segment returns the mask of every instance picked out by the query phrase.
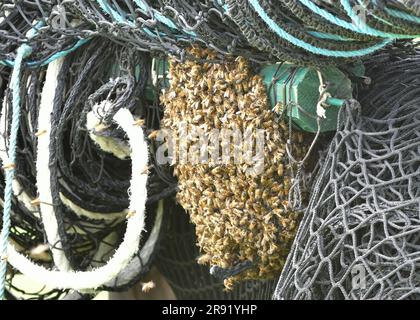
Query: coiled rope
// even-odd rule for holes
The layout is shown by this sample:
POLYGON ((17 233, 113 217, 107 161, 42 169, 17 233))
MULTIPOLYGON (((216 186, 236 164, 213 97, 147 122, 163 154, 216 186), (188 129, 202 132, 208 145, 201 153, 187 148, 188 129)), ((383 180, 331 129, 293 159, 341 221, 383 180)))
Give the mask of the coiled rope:
POLYGON ((111 280, 130 262, 132 257, 138 249, 138 245, 144 226, 145 216, 144 212, 147 193, 146 189, 147 173, 142 173, 148 162, 148 156, 147 145, 144 138, 142 129, 135 125, 134 119, 130 112, 126 109, 122 109, 117 112, 113 118, 116 123, 125 131, 129 139, 132 152, 131 156, 132 160, 132 168, 131 193, 137 196, 130 198, 130 212, 128 216, 128 221, 123 241, 113 256, 106 265, 91 271, 79 272, 68 272, 48 270, 41 266, 35 264, 16 251, 13 245, 9 243, 7 249, 10 264, 24 274, 48 286, 56 288, 68 288, 76 290, 82 290, 96 288, 111 280))

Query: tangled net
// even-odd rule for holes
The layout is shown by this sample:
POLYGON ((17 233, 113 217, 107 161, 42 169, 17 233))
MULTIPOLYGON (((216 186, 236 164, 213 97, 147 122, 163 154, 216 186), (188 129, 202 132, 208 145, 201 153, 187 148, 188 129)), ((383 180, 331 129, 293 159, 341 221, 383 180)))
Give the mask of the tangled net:
MULTIPOLYGON (((70 22, 74 20, 70 14, 63 16, 63 12, 59 8, 60 1, 47 1, 43 0, 35 1, 14 1, 6 0, 0 3, 0 66, 5 65, 10 67, 14 66, 14 61, 16 57, 16 52, 19 46, 25 43, 33 48, 30 60, 25 61, 25 65, 32 68, 47 64, 57 58, 72 52, 87 42, 88 37, 86 35, 74 28, 70 22)), ((79 28, 83 28, 83 24, 79 24, 79 28)))
MULTIPOLYGON (((131 234, 128 255, 112 278, 92 286, 96 289, 124 290, 141 279, 153 263, 162 235, 164 200, 175 195, 179 186, 168 165, 161 165, 157 158, 159 145, 152 138, 163 123, 171 128, 180 117, 169 112, 180 110, 198 117, 188 121, 219 127, 230 120, 227 103, 254 115, 255 119, 242 119, 243 124, 256 125, 268 120, 264 128, 270 131, 269 148, 264 150, 270 169, 258 178, 250 179, 240 168, 199 166, 202 182, 186 164, 177 166, 175 172, 180 181, 179 199, 196 224, 197 240, 189 228, 185 239, 199 244, 204 254, 199 261, 212 266, 210 276, 205 267, 193 264, 198 253, 195 247, 188 256, 178 257, 175 243, 165 244, 174 257, 167 264, 173 267, 173 272, 156 260, 180 297, 194 297, 194 286, 203 286, 199 297, 238 297, 267 298, 274 281, 250 281, 245 279, 271 278, 279 273, 288 254, 300 217, 286 194, 302 195, 297 182, 303 176, 296 162, 303 158, 309 142, 299 134, 291 133, 291 122, 276 124, 276 116, 269 112, 261 78, 251 76, 251 68, 266 62, 286 61, 305 66, 337 65, 342 71, 351 70, 355 61, 385 48, 390 50, 397 39, 403 43, 420 35, 419 4, 411 0, 374 1, 368 4, 361 0, 291 0, 283 1, 259 0, 160 0, 156 1, 140 0, 5 0, 0 3, 0 80, 1 118, 0 157, 3 169, 1 177, 9 182, 0 186, 4 213, 2 222, 0 274, 7 273, 7 298, 21 296, 31 299, 77 298, 68 279, 65 286, 53 285, 39 292, 24 292, 16 282, 20 272, 10 267, 6 269, 8 232, 14 248, 50 271, 32 265, 28 270, 53 284, 57 276, 69 271, 70 279, 78 272, 85 281, 93 268, 109 267, 109 261, 126 242, 125 234, 131 234), (193 109, 187 111, 167 94, 162 99, 167 108, 163 122, 163 106, 159 104, 160 89, 167 84, 152 65, 152 59, 170 54, 173 68, 183 75, 177 83, 186 85, 180 101, 193 109), (144 143, 133 138, 133 132, 146 136, 149 150, 140 157, 142 162, 148 156, 148 166, 137 170, 131 143, 144 143), (190 88, 204 78, 220 92, 214 103, 201 95, 190 88), (233 80, 223 72, 214 78, 208 72, 222 67, 240 69, 233 80), (206 199, 200 193, 209 180, 221 190, 207 190, 206 199), (186 263, 195 276, 184 277, 178 263, 186 263), (294 141, 293 148, 282 150, 286 139, 294 141), (219 212, 210 219, 202 219, 215 207, 219 212), (257 95, 256 101, 249 104, 247 91, 257 95), (191 44, 209 49, 202 51, 190 50, 191 44), (240 204, 225 205, 230 196, 240 204), (139 239, 143 225, 148 235, 139 239), (223 280, 231 292, 222 292, 223 280), (117 119, 125 119, 130 125, 124 126, 117 119), (133 192, 139 184, 142 180, 141 192, 133 192), (235 191, 250 186, 248 193, 235 191), (216 119, 210 119, 209 110, 216 114, 216 119), (241 205, 252 213, 243 214, 241 205), (147 200, 141 202, 147 188, 147 200)), ((379 163, 369 167, 382 180, 363 187, 363 172, 353 171, 341 180, 345 198, 357 191, 357 200, 346 198, 334 200, 319 191, 332 185, 320 181, 313 187, 320 199, 312 198, 308 212, 349 210, 355 213, 349 224, 366 215, 368 219, 378 199, 385 201, 373 212, 388 213, 384 235, 375 229, 386 218, 365 221, 374 235, 384 237, 366 242, 365 224, 355 228, 354 234, 360 235, 368 290, 348 291, 349 272, 333 281, 320 271, 320 279, 305 285, 317 288, 298 290, 301 297, 371 297, 374 291, 380 296, 404 298, 418 295, 416 244, 413 220, 418 209, 418 170, 418 144, 412 143, 395 152, 395 144, 407 138, 414 141, 418 132, 413 128, 418 114, 408 101, 417 83, 411 75, 405 84, 388 89, 395 99, 402 97, 399 104, 386 101, 361 115, 344 114, 339 133, 366 138, 369 154, 357 154, 366 168, 368 161, 364 158, 380 152, 379 164, 389 166, 378 170, 379 163), (365 193, 373 184, 375 199, 365 193), (402 156, 400 165, 396 168, 397 156, 402 156), (373 255, 366 257, 374 245, 373 255), (401 227, 404 217, 408 224, 401 227)), ((280 281, 291 281, 292 262, 300 259, 296 243, 280 281)), ((343 138, 346 144, 350 138, 337 135, 331 149, 342 157, 355 155, 336 144, 343 138)), ((366 106, 368 100, 383 102, 375 96, 386 86, 378 86, 361 101, 366 106)), ((401 71, 409 62, 395 62, 389 69, 405 79, 406 74, 401 71)), ((333 153, 326 156, 323 173, 337 169, 325 167, 336 160, 333 153)), ((333 222, 333 240, 341 239, 336 235, 347 227, 333 222)), ((371 73, 378 73, 378 81, 389 81, 390 77, 371 67, 371 73)), ((22 256, 12 251, 11 261, 24 261, 22 256)), ((303 226, 296 241, 307 241, 303 226)), ((203 92, 213 94, 206 83, 201 81, 203 92)), ((89 296, 93 293, 80 285, 81 294, 89 296)), ((325 265, 315 255, 312 260, 321 268, 325 265)), ((173 239, 184 238, 183 232, 174 232, 173 239)), ((295 277, 307 277, 303 271, 295 277)), ((0 298, 4 287, 0 281, 0 298)))
POLYGON ((420 299, 420 293, 420 236, 420 157, 420 109, 419 54, 404 59, 381 56, 371 62, 368 72, 372 78, 373 85, 360 99, 362 109, 357 102, 343 108, 337 133, 331 144, 313 188, 309 205, 298 232, 290 255, 276 289, 275 298, 282 299, 420 299))
POLYGON ((385 4, 380 1, 371 2, 367 5, 361 0, 320 1, 304 0, 273 1, 269 0, 228 0, 224 1, 206 0, 197 1, 165 0, 154 1, 140 0, 104 0, 88 1, 84 0, 22 1, 17 2, 6 0, 0 6, 0 29, 4 39, 0 43, 0 59, 3 64, 13 65, 14 53, 20 43, 27 42, 36 49, 31 61, 26 62, 31 66, 46 64, 54 58, 72 51, 98 35, 109 38, 122 45, 133 47, 140 51, 163 52, 184 59, 188 53, 186 49, 193 42, 215 50, 219 60, 228 55, 244 56, 251 61, 261 62, 284 60, 300 65, 346 64, 360 57, 368 55, 388 45, 396 39, 412 39, 420 36, 419 17, 414 15, 418 9, 418 5, 407 2, 402 6, 394 1, 385 4), (35 29, 28 35, 30 29, 35 29))
POLYGON ((271 299, 276 283, 276 279, 266 280, 243 280, 239 282, 230 290, 225 290, 223 279, 219 279, 210 274, 207 266, 197 264, 197 258, 200 254, 198 247, 195 245, 197 240, 195 226, 191 223, 188 215, 181 206, 173 202, 166 205, 165 218, 162 239, 160 243, 160 250, 156 257, 156 265, 161 273, 165 276, 176 296, 180 300, 267 300, 271 299))
MULTIPOLYGON (((153 130, 159 125, 161 109, 146 98, 139 101, 137 97, 143 95, 149 75, 144 71, 136 76, 136 68, 149 71, 151 59, 147 54, 135 52, 103 40, 96 41, 62 59, 57 73, 56 89, 51 81, 51 71, 44 69, 35 72, 28 69, 23 72, 21 82, 29 85, 21 87, 22 107, 17 149, 12 214, 11 239, 16 246, 47 267, 54 266, 51 255, 68 261, 74 270, 84 270, 105 265, 121 242, 125 227, 124 219, 128 215, 130 178, 130 153, 121 158, 116 150, 129 150, 125 134, 109 120, 123 106, 141 119, 146 133, 153 130), (55 99, 51 115, 51 132, 49 136, 43 132, 48 125, 45 121, 46 115, 42 113, 43 98, 49 95, 49 90, 62 93, 59 99, 55 99), (57 220, 58 233, 54 241, 46 233, 45 212, 51 211, 57 220), (50 189, 43 187, 42 178, 47 177, 45 169, 40 167, 40 154, 49 155, 50 189), (110 112, 102 102, 104 98, 112 108, 110 112), (40 137, 47 139, 47 145, 40 145, 40 137), (103 64, 114 65, 112 69, 101 68, 103 64), (106 149, 103 144, 97 142, 99 138, 111 148, 106 149), (51 203, 46 200, 51 192, 51 203)), ((122 290, 137 282, 149 269, 160 233, 162 214, 155 214, 158 201, 175 193, 176 181, 162 168, 154 169, 152 157, 147 187, 148 191, 146 228, 150 231, 138 246, 147 248, 140 251, 112 282, 103 285, 101 289, 122 290)), ((0 155, 3 165, 7 165, 11 116, 11 85, 9 80, 5 86, 1 121, 2 133, 0 155)), ((10 289, 16 289, 12 282, 16 273, 11 268, 7 283, 10 289)), ((64 291, 57 290, 57 298, 64 291)), ((37 294, 37 298, 46 298, 37 294)))

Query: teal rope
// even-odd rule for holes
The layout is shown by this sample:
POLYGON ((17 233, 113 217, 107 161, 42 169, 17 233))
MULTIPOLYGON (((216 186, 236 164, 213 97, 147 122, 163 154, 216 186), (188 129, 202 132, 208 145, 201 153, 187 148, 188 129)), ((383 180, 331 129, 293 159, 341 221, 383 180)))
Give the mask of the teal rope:
POLYGON ((368 34, 379 37, 389 38, 402 39, 407 39, 416 38, 420 37, 420 35, 401 35, 384 32, 374 29, 369 26, 356 14, 352 8, 350 3, 349 0, 340 0, 340 2, 347 14, 352 20, 360 29, 363 33, 368 34))
MULTIPOLYGON (((92 39, 79 39, 75 45, 67 50, 64 50, 56 53, 44 61, 30 61, 25 63, 26 66, 31 68, 35 67, 44 66, 49 64, 57 59, 64 57, 70 53, 76 50, 91 40, 92 39)), ((5 66, 14 67, 15 62, 10 60, 0 60, 0 64, 4 65, 5 66)))
MULTIPOLYGON (((26 44, 23 44, 17 51, 14 67, 11 79, 12 95, 12 108, 13 112, 8 154, 10 163, 15 165, 16 157, 16 148, 17 138, 20 122, 20 106, 21 102, 20 91, 20 79, 22 63, 25 58, 31 54, 32 48, 26 44)), ((0 262, 0 300, 4 299, 6 279, 7 263, 7 252, 8 240, 10 232, 11 220, 10 218, 13 194, 13 190, 12 185, 15 173, 15 168, 11 168, 5 171, 5 184, 3 214, 3 224, 1 234, 1 254, 3 258, 0 262)))
POLYGON ((348 15, 350 12, 353 21, 358 23, 350 23, 337 17, 326 10, 325 10, 318 6, 310 0, 299 0, 301 3, 316 14, 322 17, 331 23, 354 32, 383 38, 406 39, 416 38, 420 36, 404 35, 392 34, 379 31, 369 27, 354 13, 351 7, 349 2, 344 0, 340 0, 342 5, 345 8, 348 15), (359 27, 363 24, 363 28, 359 27))
MULTIPOLYGON (((158 11, 153 8, 150 10, 154 13, 153 14, 156 19, 170 28, 177 30, 179 30, 179 29, 174 22, 170 19, 163 15, 158 11)), ((134 0, 137 6, 141 9, 143 13, 148 14, 149 7, 148 7, 147 3, 143 0, 134 0)), ((184 30, 184 32, 194 37, 196 36, 196 33, 192 31, 186 30, 184 30)))
POLYGON ((41 63, 40 63, 36 61, 27 63, 28 67, 39 66, 37 65, 43 66, 47 65, 56 60, 60 58, 64 57, 70 53, 74 52, 77 49, 90 41, 90 39, 79 39, 74 46, 67 50, 65 50, 58 52, 54 54, 46 60, 41 63))
POLYGON ((402 11, 397 10, 388 8, 385 8, 385 11, 390 15, 394 17, 419 24, 420 24, 420 17, 414 16, 402 11))
MULTIPOLYGON (((107 0, 97 0, 97 1, 104 12, 110 15, 113 19, 119 23, 126 24, 133 28, 136 26, 134 22, 127 20, 122 16, 115 10, 110 6, 107 0)), ((143 27, 142 30, 148 35, 152 37, 156 37, 156 36, 150 29, 143 27)))
MULTIPOLYGON (((392 23, 372 13, 369 14, 372 16, 379 21, 380 21, 385 24, 386 24, 395 28, 402 29, 401 27, 393 25, 392 23)), ((368 12, 367 9, 368 11, 367 7, 363 1, 364 0, 357 0, 359 5, 362 7, 368 12)), ((373 1, 374 4, 376 4, 376 1, 373 1)))
POLYGON ((350 51, 342 51, 325 49, 313 46, 300 39, 296 38, 287 32, 278 25, 271 19, 260 5, 258 0, 248 0, 251 5, 258 14, 262 19, 277 35, 296 46, 297 46, 315 54, 325 56, 346 58, 357 57, 368 55, 384 47, 393 41, 392 39, 386 39, 376 45, 366 48, 358 50, 350 51))
POLYGON ((113 19, 120 23, 126 23, 133 27, 135 23, 128 21, 120 15, 117 11, 113 10, 106 0, 97 0, 97 1, 104 12, 108 13, 113 19))
POLYGON ((307 31, 307 33, 320 39, 332 40, 339 41, 353 41, 354 39, 347 38, 339 35, 331 34, 322 32, 314 31, 307 31))
MULTIPOLYGON (((156 17, 156 19, 164 24, 170 28, 178 30, 177 26, 173 23, 173 21, 164 16, 159 12, 152 8, 151 9, 152 13, 153 12, 154 17, 156 17)), ((147 4, 146 4, 144 0, 134 0, 134 1, 138 7, 142 10, 143 13, 147 14, 149 9, 147 4)))
MULTIPOLYGON (((128 20, 124 17, 120 15, 118 11, 114 10, 110 5, 107 0, 97 0, 97 1, 104 12, 110 15, 113 19, 119 23, 126 24, 135 29, 136 25, 134 22, 128 20)), ((160 19, 160 21, 168 26, 174 27, 178 30, 175 25, 171 20, 160 14, 159 13, 156 17, 160 19)), ((155 38, 159 36, 157 35, 165 36, 165 34, 161 32, 155 31, 159 34, 156 34, 147 27, 140 28, 149 36, 155 38)), ((191 37, 187 38, 180 36, 175 37, 180 40, 190 40, 197 35, 193 32, 188 31, 184 30, 182 31, 191 37)), ((142 9, 148 10, 144 3, 138 2, 140 1, 135 1, 136 4, 142 9)), ((154 13, 157 14, 157 12, 154 13)))

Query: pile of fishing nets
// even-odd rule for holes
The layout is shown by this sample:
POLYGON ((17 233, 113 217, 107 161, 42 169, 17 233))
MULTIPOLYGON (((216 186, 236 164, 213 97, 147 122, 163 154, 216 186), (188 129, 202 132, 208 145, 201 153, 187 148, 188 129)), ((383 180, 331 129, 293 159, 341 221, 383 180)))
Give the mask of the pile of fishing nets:
POLYGON ((220 57, 229 54, 244 56, 251 60, 260 62, 285 60, 301 65, 344 64, 359 57, 370 54, 388 45, 395 39, 412 39, 420 36, 418 6, 415 2, 344 0, 335 1, 291 0, 285 1, 253 0, 227 1, 203 0, 199 1, 179 0, 161 0, 157 1, 137 0, 100 0, 92 1, 80 0, 24 1, 3 1, 0 5, 0 27, 2 38, 0 45, 0 60, 5 59, 10 63, 19 43, 26 41, 36 47, 33 62, 46 62, 53 55, 73 50, 96 36, 107 37, 121 44, 134 47, 140 51, 163 52, 182 58, 189 54, 184 50, 193 42, 217 51, 220 57))
POLYGON ((281 299, 321 299, 416 298, 419 294, 418 276, 419 150, 417 87, 418 54, 413 53, 412 39, 420 38, 420 13, 417 1, 307 0, 199 0, 49 0, 0 2, 0 136, 2 231, 0 239, 0 299, 70 299, 91 298, 99 291, 123 291, 140 283, 146 291, 154 287, 144 279, 155 266, 179 299, 268 299, 274 296, 281 299), (334 84, 323 81, 322 69, 336 67, 359 102, 344 97, 336 132, 324 133, 320 129, 334 84), (292 95, 298 95, 299 68, 312 68, 319 77, 311 85, 316 93, 312 114, 292 101, 292 95), (283 102, 272 104, 277 98, 277 82, 284 74, 274 73, 269 86, 260 71, 267 64, 285 72, 283 102), (317 129, 305 133, 293 119, 296 109, 316 124, 317 129), (39 283, 43 290, 32 290, 22 285, 22 275, 39 283), (223 140, 221 145, 203 147, 202 140, 223 140), (367 74, 353 71, 365 63, 367 74), (364 275, 355 283, 355 270, 364 275), (286 72, 282 64, 292 64, 286 72))
POLYGON ((420 280, 418 276, 420 269, 420 124, 420 83, 419 79, 420 53, 405 58, 385 55, 379 56, 368 64, 368 73, 372 79, 372 86, 360 94, 360 103, 354 102, 344 108, 339 119, 338 131, 331 143, 311 192, 311 197, 288 260, 279 281, 275 294, 276 299, 420 299, 420 280))
MULTIPOLYGON (((123 106, 134 123, 132 127, 139 133, 146 133, 159 123, 159 108, 151 101, 136 99, 144 93, 148 73, 144 72, 136 77, 136 68, 149 69, 150 58, 147 54, 135 52, 103 40, 91 43, 65 58, 58 59, 36 72, 24 69, 19 82, 27 84, 19 90, 21 101, 20 127, 16 141, 16 156, 15 165, 8 167, 10 163, 10 137, 13 126, 13 89, 5 89, 2 110, 2 148, 1 155, 4 171, 14 169, 14 177, 11 190, 13 194, 11 213, 11 237, 16 246, 48 267, 54 266, 64 271, 73 270, 86 270, 105 265, 121 243, 125 230, 125 218, 130 219, 136 211, 128 192, 139 192, 139 186, 133 191, 133 178, 140 175, 149 175, 146 186, 149 196, 142 206, 146 205, 147 218, 142 217, 138 222, 146 223, 147 235, 125 254, 124 260, 107 280, 98 282, 105 288, 122 289, 135 283, 150 267, 150 262, 160 231, 163 207, 158 201, 176 191, 176 181, 169 174, 153 169, 153 157, 149 155, 149 148, 145 141, 140 160, 136 166, 131 164, 131 147, 122 128, 112 120, 123 106), (134 176, 131 171, 144 162, 134 176), (144 244, 146 249, 131 257, 144 244), (103 64, 114 65, 113 69, 102 68, 103 64), (136 118, 143 120, 141 125, 136 125, 136 118), (33 256, 32 252, 40 252, 33 256)), ((15 272, 10 268, 10 286, 15 272)), ((139 234, 143 228, 139 225, 134 231, 139 234)), ((60 287, 60 281, 52 286, 60 287)), ((138 236, 131 241, 138 242, 138 236)))

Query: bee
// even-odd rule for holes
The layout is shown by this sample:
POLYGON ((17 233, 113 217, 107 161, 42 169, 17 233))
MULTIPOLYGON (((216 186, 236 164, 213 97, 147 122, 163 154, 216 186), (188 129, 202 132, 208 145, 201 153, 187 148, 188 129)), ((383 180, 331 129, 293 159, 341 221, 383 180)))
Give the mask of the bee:
POLYGON ((140 174, 143 175, 148 175, 150 172, 151 166, 147 166, 147 164, 142 170, 140 174))
POLYGON ((159 133, 159 130, 155 130, 151 132, 148 136, 148 138, 152 140, 156 139, 159 133))
POLYGON ((211 256, 208 254, 206 254, 201 256, 197 259, 197 263, 201 265, 207 264, 211 262, 211 256))
POLYGON ((146 283, 141 283, 142 287, 142 291, 145 293, 148 293, 149 292, 156 287, 155 283, 152 281, 150 281, 146 283))
POLYGON ((285 106, 281 103, 279 102, 274 106, 273 110, 275 113, 279 115, 283 113, 284 107, 285 106))
POLYGON ((249 230, 251 230, 251 231, 255 229, 257 226, 257 224, 255 220, 252 220, 249 225, 249 230))
POLYGON ((38 198, 35 199, 30 202, 31 205, 35 206, 39 206, 41 204, 41 200, 38 198))
POLYGON ((47 130, 45 129, 41 129, 43 130, 38 130, 35 134, 36 137, 39 137, 47 133, 47 130))
POLYGON ((134 216, 135 216, 136 212, 135 210, 129 210, 126 216, 126 219, 128 219, 134 216))

